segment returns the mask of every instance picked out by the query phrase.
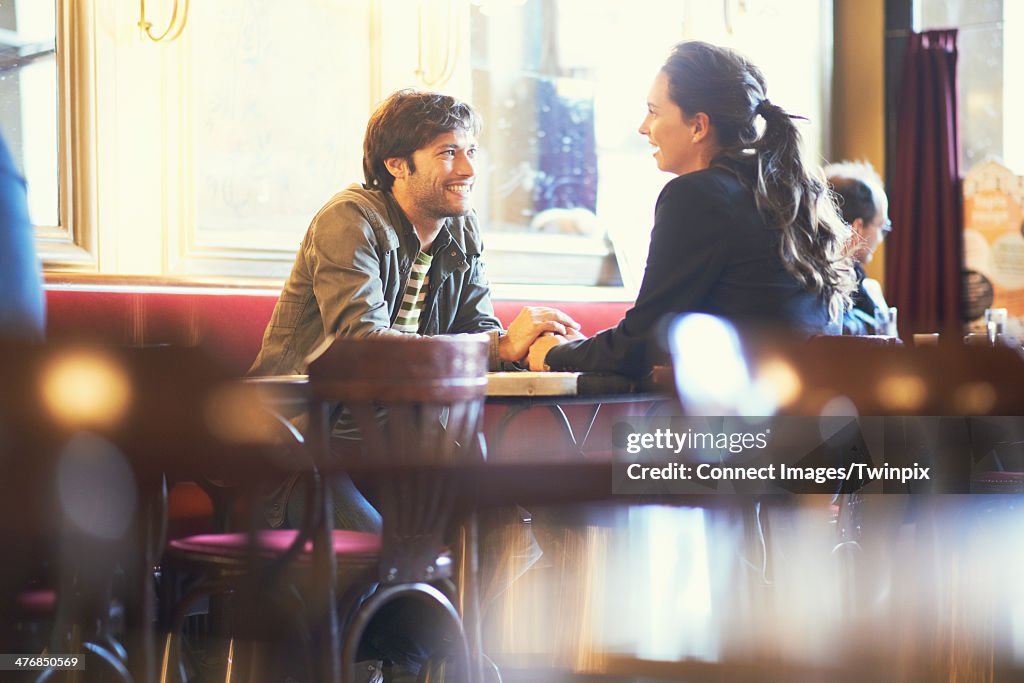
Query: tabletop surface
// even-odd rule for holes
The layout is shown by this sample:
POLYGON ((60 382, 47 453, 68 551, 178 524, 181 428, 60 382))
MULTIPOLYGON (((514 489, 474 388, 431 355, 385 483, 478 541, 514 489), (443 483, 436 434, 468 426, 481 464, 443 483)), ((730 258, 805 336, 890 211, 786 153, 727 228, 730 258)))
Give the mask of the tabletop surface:
MULTIPOLYGON (((502 402, 509 400, 536 398, 540 400, 560 397, 569 400, 583 400, 589 397, 602 396, 613 402, 617 396, 624 400, 637 400, 637 394, 658 395, 665 393, 665 388, 644 381, 634 380, 621 375, 605 373, 549 372, 493 372, 487 374, 487 396, 489 401, 502 402)), ((264 389, 279 399, 301 400, 308 396, 309 377, 304 374, 262 376, 245 378, 245 382, 264 389)))
POLYGON ((487 375, 487 396, 573 396, 577 394, 577 381, 580 373, 570 372, 494 372, 487 375))

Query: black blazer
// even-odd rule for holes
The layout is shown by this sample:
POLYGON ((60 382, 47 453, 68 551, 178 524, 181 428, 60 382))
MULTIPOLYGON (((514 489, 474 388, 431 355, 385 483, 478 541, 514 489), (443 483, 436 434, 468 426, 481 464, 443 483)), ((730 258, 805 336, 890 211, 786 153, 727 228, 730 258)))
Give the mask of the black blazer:
POLYGON ((779 232, 765 223, 756 206, 753 191, 736 176, 745 170, 714 167, 677 177, 667 183, 657 200, 646 269, 637 300, 619 324, 586 340, 573 341, 550 349, 545 360, 552 370, 614 372, 638 376, 664 358, 664 328, 669 319, 682 312, 700 312, 722 317, 743 325, 808 336, 827 332, 830 323, 825 299, 805 289, 785 268, 779 254, 779 232))

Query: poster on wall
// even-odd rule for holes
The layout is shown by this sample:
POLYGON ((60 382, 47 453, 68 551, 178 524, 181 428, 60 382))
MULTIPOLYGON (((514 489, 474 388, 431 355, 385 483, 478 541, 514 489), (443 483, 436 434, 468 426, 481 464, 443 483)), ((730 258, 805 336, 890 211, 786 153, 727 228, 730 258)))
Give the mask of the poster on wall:
POLYGON ((1004 332, 1019 339, 1024 337, 1024 179, 994 160, 986 160, 971 168, 964 180, 964 216, 965 312, 971 332, 984 332, 986 328, 985 309, 1006 308, 1008 316, 1004 332))

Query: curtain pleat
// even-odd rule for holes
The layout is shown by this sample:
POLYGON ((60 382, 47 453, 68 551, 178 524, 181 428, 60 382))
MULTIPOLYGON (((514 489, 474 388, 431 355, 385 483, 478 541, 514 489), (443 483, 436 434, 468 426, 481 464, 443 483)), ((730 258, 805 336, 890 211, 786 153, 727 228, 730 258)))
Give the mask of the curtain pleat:
POLYGON ((963 328, 962 277, 962 234, 963 230, 959 134, 957 108, 957 29, 913 33, 908 37, 897 126, 896 156, 889 185, 890 213, 894 228, 886 253, 886 285, 889 302, 899 308, 901 333, 906 337, 918 332, 942 332, 957 335, 963 328))

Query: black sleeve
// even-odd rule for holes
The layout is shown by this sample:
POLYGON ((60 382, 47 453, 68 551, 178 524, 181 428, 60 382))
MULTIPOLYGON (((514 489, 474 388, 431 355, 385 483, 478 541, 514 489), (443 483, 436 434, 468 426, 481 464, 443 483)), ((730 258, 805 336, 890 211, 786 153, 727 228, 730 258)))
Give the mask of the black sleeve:
POLYGON ((690 311, 699 311, 708 293, 720 277, 726 258, 729 208, 722 196, 703 179, 680 176, 666 185, 657 202, 645 273, 636 302, 617 326, 602 332, 589 339, 571 342, 552 348, 545 358, 551 369, 619 373, 638 376, 649 370, 649 348, 658 324, 665 316, 690 311))

